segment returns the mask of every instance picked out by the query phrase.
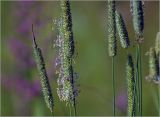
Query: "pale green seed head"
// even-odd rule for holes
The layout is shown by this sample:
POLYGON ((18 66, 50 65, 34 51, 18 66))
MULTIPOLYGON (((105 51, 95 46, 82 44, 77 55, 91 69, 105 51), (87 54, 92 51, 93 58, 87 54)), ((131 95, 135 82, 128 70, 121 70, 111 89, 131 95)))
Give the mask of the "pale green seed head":
POLYGON ((121 47, 124 48, 128 48, 130 44, 128 34, 128 32, 126 28, 125 23, 121 14, 116 10, 115 14, 116 22, 116 26, 118 34, 120 39, 121 47))
POLYGON ((133 17, 133 25, 135 33, 136 34, 138 39, 137 38, 138 43, 141 43, 142 42, 143 34, 144 25, 143 10, 143 5, 141 0, 131 0, 131 9, 133 17))
POLYGON ((158 81, 159 69, 159 60, 157 59, 159 59, 156 55, 156 53, 155 48, 151 47, 149 51, 148 50, 147 54, 149 57, 149 64, 148 62, 149 66, 149 75, 145 78, 150 81, 152 80, 153 82, 154 80, 157 81, 158 81))
POLYGON ((115 1, 113 0, 109 0, 108 3, 108 48, 109 56, 115 56, 117 52, 116 37, 116 31, 115 16, 115 1))
POLYGON ((74 88, 75 86, 73 74, 73 70, 72 65, 74 50, 74 44, 72 28, 72 21, 70 9, 70 2, 67 0, 61 0, 60 4, 61 8, 61 16, 58 26, 57 25, 59 35, 58 38, 59 36, 58 40, 61 42, 58 47, 58 56, 60 60, 60 65, 58 71, 58 76, 59 74, 57 81, 58 85, 57 92, 59 97, 61 101, 65 101, 66 103, 73 102, 76 96, 75 97, 74 93, 76 89, 74 88))
POLYGON ((72 23, 72 18, 70 8, 70 4, 69 0, 61 0, 60 3, 61 9, 62 25, 62 29, 64 37, 66 43, 68 43, 68 48, 67 46, 68 50, 68 56, 71 57, 73 56, 74 52, 74 42, 73 38, 72 23))
POLYGON ((156 54, 159 58, 160 54, 160 32, 158 32, 156 37, 155 44, 155 48, 156 54))
POLYGON ((128 102, 128 116, 135 116, 136 109, 135 108, 136 106, 135 103, 136 105, 135 100, 135 86, 134 71, 134 66, 133 62, 132 57, 131 55, 128 55, 126 67, 126 74, 127 84, 127 88, 128 102))
POLYGON ((43 94, 45 101, 45 102, 47 106, 50 110, 52 112, 53 112, 53 108, 54 104, 53 98, 50 85, 49 82, 49 81, 45 67, 45 63, 42 55, 40 47, 39 49, 37 43, 36 45, 35 36, 34 38, 33 43, 34 57, 37 65, 38 73, 39 71, 39 76, 41 84, 43 94))

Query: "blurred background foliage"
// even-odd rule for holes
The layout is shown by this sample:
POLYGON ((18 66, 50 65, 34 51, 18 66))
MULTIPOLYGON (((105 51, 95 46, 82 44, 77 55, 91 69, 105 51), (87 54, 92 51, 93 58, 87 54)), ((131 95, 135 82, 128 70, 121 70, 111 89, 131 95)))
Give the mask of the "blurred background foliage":
MULTIPOLYGON (((1 1, 1 49, 2 47, 1 56, 1 68, 1 115, 6 116, 13 116, 24 115, 29 116, 34 115, 51 115, 44 102, 40 88, 38 75, 33 57, 32 46, 32 41, 31 26, 33 23, 37 41, 43 53, 49 78, 54 96, 55 104, 55 115, 69 115, 69 111, 65 104, 59 101, 56 92, 56 88, 57 88, 54 62, 56 57, 56 51, 54 47, 54 41, 56 38, 56 31, 54 23, 54 20, 60 16, 60 9, 58 1, 1 1)), ((80 93, 77 99, 77 115, 84 116, 112 115, 112 98, 111 59, 108 55, 107 44, 107 1, 71 1, 71 10, 72 14, 74 38, 77 55, 75 55, 75 62, 74 67, 78 75, 77 83, 79 86, 80 93)), ((142 45, 143 83, 143 115, 148 115, 153 116, 158 114, 155 105, 156 102, 155 97, 155 89, 154 85, 146 81, 144 77, 148 75, 148 59, 145 55, 149 48, 154 45, 156 34, 159 30, 159 1, 145 1, 144 14, 145 19, 144 37, 144 41, 142 45)), ((126 115, 127 102, 126 97, 126 90, 125 67, 127 54, 126 50, 122 49, 118 39, 118 54, 116 58, 116 115, 126 115)), ((116 1, 117 7, 122 14, 126 24, 131 42, 131 46, 128 51, 135 57, 135 36, 133 30, 129 1, 116 1)))

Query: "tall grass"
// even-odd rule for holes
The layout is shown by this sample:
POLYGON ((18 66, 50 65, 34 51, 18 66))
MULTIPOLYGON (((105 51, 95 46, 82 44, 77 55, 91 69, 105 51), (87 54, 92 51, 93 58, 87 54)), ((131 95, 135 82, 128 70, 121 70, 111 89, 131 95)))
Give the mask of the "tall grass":
POLYGON ((109 0, 108 3, 108 46, 109 56, 113 57, 112 58, 112 82, 113 98, 113 113, 114 117, 116 115, 115 108, 115 96, 116 92, 115 77, 115 59, 114 61, 117 51, 117 47, 116 32, 118 33, 122 49, 123 48, 128 48, 130 44, 127 30, 125 24, 125 23, 122 16, 116 9, 116 5, 114 0, 109 0))
POLYGON ((56 42, 56 46, 58 49, 58 58, 57 56, 58 64, 57 70, 58 72, 58 77, 57 81, 58 85, 57 92, 59 97, 61 101, 65 101, 69 108, 70 112, 70 117, 72 113, 71 112, 73 106, 74 110, 74 116, 78 115, 77 114, 76 109, 76 97, 78 93, 78 90, 76 89, 75 82, 74 71, 73 67, 73 63, 74 47, 74 43, 72 27, 72 20, 70 8, 70 2, 67 0, 61 0, 60 2, 61 14, 60 18, 56 25, 57 25, 58 31, 59 34, 58 34, 56 42))
POLYGON ((115 72, 115 66, 114 68, 115 61, 114 61, 116 54, 117 50, 116 47, 117 49, 116 42, 116 31, 115 16, 115 1, 113 0, 109 0, 108 3, 108 48, 109 56, 113 57, 112 58, 112 83, 113 99, 113 113, 114 117, 116 115, 115 108, 115 91, 116 93, 115 88, 115 74, 114 76, 115 72))
POLYGON ((133 25, 136 37, 137 46, 136 47, 136 54, 137 58, 136 63, 137 61, 136 66, 137 87, 138 94, 137 92, 138 96, 139 113, 142 117, 142 110, 143 112, 142 107, 143 102, 142 98, 143 100, 142 93, 142 71, 141 56, 141 45, 143 41, 143 33, 144 25, 143 10, 143 4, 141 0, 131 0, 131 11, 133 18, 133 25))
POLYGON ((150 47, 149 51, 145 54, 148 55, 149 59, 148 65, 150 66, 148 66, 149 70, 149 75, 145 78, 149 81, 152 81, 154 83, 155 87, 154 91, 155 90, 157 90, 153 92, 156 92, 157 105, 159 106, 157 106, 158 110, 157 108, 159 117, 160 115, 160 46, 159 48, 160 42, 160 34, 158 31, 157 36, 155 41, 155 45, 154 47, 150 47))
MULTIPOLYGON (((69 107, 69 113, 72 117, 72 109, 74 109, 74 116, 77 116, 76 103, 76 98, 78 94, 78 91, 76 87, 75 82, 73 63, 73 58, 75 49, 74 45, 74 41, 72 27, 72 20, 70 6, 70 2, 67 0, 61 0, 60 3, 61 11, 61 15, 59 19, 56 24, 58 30, 58 34, 57 39, 55 44, 58 49, 58 56, 56 60, 57 74, 58 72, 57 85, 58 83, 57 93, 61 101, 65 101, 67 106, 69 107)), ((135 67, 131 54, 127 56, 126 73, 127 86, 128 106, 127 110, 128 116, 134 116, 138 115, 143 116, 143 96, 142 73, 141 49, 141 47, 143 40, 144 19, 143 18, 143 6, 142 1, 138 0, 131 0, 131 10, 133 17, 133 24, 134 30, 136 37, 136 63, 135 67)), ((120 12, 116 8, 116 2, 113 0, 109 0, 108 3, 108 51, 109 55, 112 59, 112 81, 113 103, 113 115, 116 116, 115 101, 116 90, 116 86, 115 81, 116 81, 115 74, 115 59, 117 52, 117 35, 119 36, 121 47, 127 49, 129 48, 130 44, 128 33, 124 20, 120 12)), ((38 71, 40 75, 40 79, 42 87, 43 94, 48 108, 50 109, 51 113, 53 113, 53 106, 54 106, 52 93, 46 70, 44 60, 41 51, 36 42, 32 26, 33 40, 33 46, 35 58, 37 65, 38 71)), ((149 74, 146 79, 153 80, 158 86, 158 91, 157 93, 159 109, 160 107, 160 85, 159 58, 160 52, 159 45, 159 36, 158 41, 156 40, 155 48, 150 48, 148 53, 149 57, 149 74)), ((158 111, 160 116, 160 109, 159 111, 158 111)), ((128 49, 127 53, 128 55, 128 49)))
MULTIPOLYGON (((131 89, 129 86, 129 84, 127 88, 129 91, 128 92, 128 96, 130 96, 128 100, 129 102, 127 103, 133 103, 135 104, 128 105, 128 115, 131 116, 135 116, 136 114, 136 109, 137 103, 138 105, 138 112, 142 117, 142 74, 141 55, 141 44, 143 40, 143 31, 144 27, 143 14, 143 8, 142 1, 135 0, 131 0, 131 9, 133 17, 133 25, 136 36, 137 47, 136 48, 136 75, 135 73, 136 79, 134 79, 134 72, 132 74, 133 80, 132 85, 133 85, 131 89), (131 91, 132 88, 133 89, 132 94, 131 91), (135 97, 133 96, 134 94, 135 96, 135 97)), ((118 34, 120 39, 121 47, 124 48, 128 48, 130 44, 127 30, 122 15, 116 9, 115 1, 111 1, 113 0, 109 1, 108 2, 108 42, 109 56, 113 57, 112 58, 112 77, 113 95, 113 114, 115 117, 115 80, 114 76, 115 76, 114 58, 116 54, 117 50, 116 45, 116 31, 118 34)), ((130 56, 128 57, 131 63, 128 63, 128 65, 131 65, 132 61, 132 57, 130 56)))

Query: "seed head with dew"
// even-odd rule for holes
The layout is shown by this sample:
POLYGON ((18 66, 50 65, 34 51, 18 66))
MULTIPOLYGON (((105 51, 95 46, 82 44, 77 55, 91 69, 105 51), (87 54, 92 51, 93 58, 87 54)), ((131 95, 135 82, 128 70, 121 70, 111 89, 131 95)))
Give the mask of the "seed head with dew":
POLYGON ((135 33, 138 39, 137 40, 138 43, 142 43, 143 37, 144 22, 143 14, 144 16, 143 8, 143 4, 141 0, 131 0, 130 4, 131 2, 131 11, 133 18, 133 25, 135 33))
POLYGON ((132 57, 131 55, 128 55, 126 67, 126 74, 127 84, 127 88, 128 102, 128 116, 135 116, 136 109, 135 94, 135 86, 134 71, 134 66, 133 62, 132 57))
POLYGON ((38 71, 39 73, 41 85, 43 94, 47 107, 50 109, 51 113, 53 113, 53 109, 54 103, 51 89, 48 77, 45 66, 45 64, 41 50, 38 46, 36 42, 33 30, 33 25, 32 25, 33 41, 33 45, 34 55, 37 66, 38 71))
POLYGON ((126 28, 125 23, 121 14, 116 10, 115 14, 116 20, 116 26, 117 30, 120 40, 121 46, 124 48, 128 48, 130 44, 128 34, 128 32, 126 28))
POLYGON ((73 69, 73 62, 74 48, 74 44, 72 28, 72 23, 70 9, 70 5, 69 1, 63 0, 60 3, 62 12, 61 16, 58 21, 57 19, 55 23, 55 24, 58 30, 58 34, 57 38, 55 42, 55 45, 57 49, 58 56, 55 64, 57 69, 58 77, 57 81, 58 85, 57 92, 59 97, 61 101, 65 101, 67 105, 68 103, 72 103, 70 104, 75 105, 75 100, 78 94, 78 91, 75 84, 75 77, 73 69))
POLYGON ((117 52, 116 37, 116 31, 115 16, 115 1, 113 0, 109 0, 108 3, 108 48, 109 56, 115 56, 117 52))

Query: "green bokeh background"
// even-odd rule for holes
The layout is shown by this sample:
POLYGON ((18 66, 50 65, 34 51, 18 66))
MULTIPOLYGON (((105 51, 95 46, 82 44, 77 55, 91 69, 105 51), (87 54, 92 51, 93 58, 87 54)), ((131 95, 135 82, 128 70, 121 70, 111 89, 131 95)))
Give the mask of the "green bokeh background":
MULTIPOLYGON (((77 82, 80 86, 79 87, 80 91, 79 95, 77 99, 77 111, 78 115, 83 116, 101 116, 112 115, 112 90, 111 67, 111 59, 108 55, 107 44, 107 1, 71 1, 71 8, 73 24, 73 29, 76 51, 78 55, 75 59, 75 63, 74 67, 79 76, 77 82)), ((145 1, 144 14, 144 19, 145 23, 144 28, 144 41, 142 45, 142 49, 143 91, 143 115, 148 116, 154 116, 158 114, 156 110, 154 96, 154 89, 151 83, 147 82, 144 77, 148 75, 148 57, 145 56, 145 54, 151 46, 154 46, 156 35, 159 30, 159 1, 145 1)), ((39 45, 43 51, 48 50, 44 54, 44 58, 46 62, 46 66, 47 68, 51 67, 50 62, 56 57, 55 50, 53 47, 53 40, 56 39, 56 31, 52 20, 60 16, 60 11, 59 2, 55 1, 44 1, 40 2, 36 2, 36 5, 43 4, 43 11, 39 14, 39 18, 48 17, 49 19, 46 25, 43 29, 36 29, 36 36, 39 45), (47 44, 43 43, 47 40, 47 44)), ((12 10, 15 6, 16 2, 1 1, 1 47, 2 61, 1 65, 2 69, 2 75, 14 73, 14 71, 22 68, 14 68, 15 60, 11 55, 7 45, 10 36, 17 36, 19 35, 15 30, 17 22, 16 18, 12 14, 12 10)), ((115 63, 116 69, 115 75, 116 79, 116 90, 117 94, 122 91, 126 89, 125 68, 127 54, 126 50, 125 50, 120 47, 119 38, 118 39, 118 52, 115 63)), ((132 17, 130 12, 130 8, 129 1, 117 1, 117 7, 123 15, 128 31, 131 43, 131 47, 129 48, 128 52, 132 54, 135 60, 135 37, 133 28, 132 23, 132 17)), ((13 104, 14 102, 18 103, 17 99, 21 98, 12 93, 5 89, 2 83, 1 92, 1 115, 5 116, 18 115, 15 111, 13 104)), ((29 106, 25 109, 29 111, 28 115, 51 115, 44 102, 42 95, 30 102, 29 106)), ((56 81, 56 76, 54 72, 51 77, 54 79, 52 83, 53 92, 55 99, 55 115, 69 115, 69 111, 65 104, 65 103, 60 102, 57 96, 56 91, 57 86, 56 81)), ((31 78, 38 75, 35 67, 32 71, 31 78)), ((117 115, 126 115, 126 113, 116 109, 117 115)), ((25 42, 32 48, 32 41, 25 42)), ((21 37, 22 40, 27 38, 21 37)))

